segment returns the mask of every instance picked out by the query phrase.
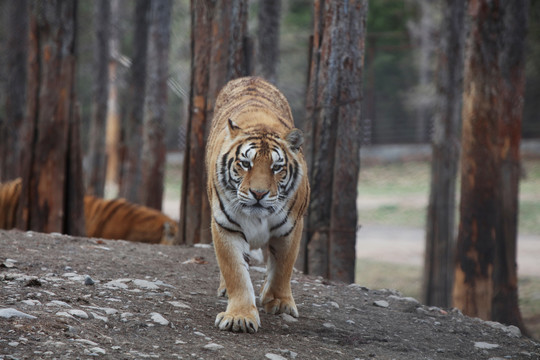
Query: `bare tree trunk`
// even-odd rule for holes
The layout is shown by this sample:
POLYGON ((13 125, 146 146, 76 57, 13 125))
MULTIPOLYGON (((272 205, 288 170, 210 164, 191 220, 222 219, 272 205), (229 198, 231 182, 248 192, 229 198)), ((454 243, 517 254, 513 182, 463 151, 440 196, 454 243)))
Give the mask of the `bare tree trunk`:
POLYGON ((307 146, 306 153, 311 170, 310 180, 312 189, 307 221, 307 273, 321 275, 331 279, 349 282, 354 282, 355 249, 357 221, 356 200, 359 166, 360 133, 362 89, 362 74, 363 66, 367 1, 361 0, 340 2, 317 0, 314 6, 315 21, 306 109, 307 115, 307 146))
POLYGON ((5 120, 0 119, 0 181, 12 180, 20 176, 21 148, 20 132, 24 117, 26 97, 26 76, 28 37, 28 4, 26 0, 6 2, 7 12, 7 27, 6 31, 8 35, 6 57, 7 62, 5 98, 5 120))
POLYGON ((165 143, 165 120, 167 104, 168 57, 169 53, 170 25, 172 5, 172 0, 153 0, 151 7, 151 18, 148 55, 153 60, 148 63, 147 91, 143 133, 142 169, 142 183, 140 196, 143 205, 161 210, 163 196, 166 148, 165 143))
POLYGON ((459 132, 461 121, 461 106, 464 40, 465 33, 464 26, 465 0, 445 0, 444 18, 441 28, 441 43, 438 54, 438 66, 436 74, 437 107, 435 111, 435 130, 432 142, 431 187, 427 216, 425 261, 423 279, 423 302, 429 305, 445 307, 450 307, 453 279, 453 268, 455 212, 455 189, 458 163, 459 159, 459 132))
POLYGON ((279 61, 279 38, 281 7, 281 0, 259 0, 258 25, 258 47, 257 56, 259 67, 258 74, 275 85, 277 82, 277 69, 279 61))
POLYGON ((134 13, 135 25, 133 44, 134 50, 131 67, 131 76, 129 85, 128 106, 128 111, 125 128, 125 139, 126 151, 124 155, 122 176, 119 189, 120 196, 132 202, 141 204, 140 194, 139 190, 142 183, 141 160, 141 155, 143 131, 143 125, 144 107, 146 91, 146 74, 149 22, 150 0, 137 0, 134 13))
POLYGON ((27 116, 25 122, 24 152, 23 156, 21 201, 19 209, 18 228, 44 232, 68 232, 75 236, 85 234, 80 221, 71 217, 82 213, 82 183, 76 186, 75 182, 83 179, 70 179, 71 174, 82 174, 80 159, 70 151, 76 152, 77 139, 69 134, 76 135, 76 126, 74 102, 75 45, 76 15, 77 2, 70 0, 30 2, 30 23, 27 116))
POLYGON ((210 223, 210 212, 205 185, 206 177, 204 166, 204 156, 209 126, 213 113, 215 101, 219 91, 229 80, 249 74, 248 55, 246 50, 247 36, 247 0, 220 0, 216 1, 206 0, 191 0, 192 23, 191 44, 192 51, 191 72, 191 87, 182 190, 178 242, 187 244, 211 242, 210 223))
POLYGON ((110 2, 107 0, 98 0, 94 2, 94 58, 93 69, 95 77, 93 86, 92 115, 90 127, 89 150, 89 161, 90 167, 88 170, 86 193, 93 196, 103 197, 104 192, 106 169, 105 135, 106 127, 106 120, 108 103, 109 81, 108 72, 110 53, 109 42, 110 30, 110 2))
POLYGON ((120 152, 121 123, 119 114, 118 97, 118 84, 117 73, 119 53, 119 33, 117 25, 119 20, 119 0, 110 0, 110 20, 111 24, 110 28, 109 45, 110 54, 109 63, 108 77, 109 85, 107 108, 106 133, 106 156, 107 162, 105 188, 105 193, 112 194, 113 198, 117 195, 119 182, 120 158, 119 152, 120 152))
POLYGON ((516 245, 519 166, 519 147, 521 132, 522 102, 524 86, 524 43, 526 32, 528 2, 524 0, 508 2, 484 0, 470 3, 468 11, 471 19, 471 28, 467 44, 467 54, 465 62, 462 152, 461 208, 453 298, 454 305, 468 315, 490 320, 496 320, 519 326, 524 330, 517 302, 516 245))

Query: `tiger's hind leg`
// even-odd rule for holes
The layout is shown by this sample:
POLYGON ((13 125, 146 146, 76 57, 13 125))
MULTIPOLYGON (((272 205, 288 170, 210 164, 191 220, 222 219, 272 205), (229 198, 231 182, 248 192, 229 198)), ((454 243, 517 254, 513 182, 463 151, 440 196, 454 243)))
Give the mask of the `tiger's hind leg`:
POLYGON ((260 325, 260 320, 258 311, 255 302, 255 296, 253 287, 248 270, 248 265, 244 258, 244 254, 249 252, 249 244, 241 237, 222 230, 213 221, 212 226, 212 233, 214 241, 214 246, 221 274, 224 281, 225 288, 220 286, 228 295, 228 303, 226 311, 219 313, 216 318, 215 322, 215 326, 221 330, 237 332, 243 332, 256 333, 260 325))
POLYGON ((298 254, 302 229, 302 219, 300 219, 292 233, 287 237, 270 240, 269 252, 267 262, 267 276, 261 291, 260 298, 261 304, 267 313, 274 314, 286 313, 298 318, 298 311, 291 290, 291 280, 293 268, 298 254))

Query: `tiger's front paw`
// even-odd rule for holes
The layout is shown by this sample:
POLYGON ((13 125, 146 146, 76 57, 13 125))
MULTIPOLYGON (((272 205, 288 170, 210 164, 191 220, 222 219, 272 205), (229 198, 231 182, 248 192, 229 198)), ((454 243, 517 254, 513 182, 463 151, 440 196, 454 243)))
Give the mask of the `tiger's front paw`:
POLYGON ((292 296, 288 297, 278 298, 271 296, 267 296, 261 298, 261 303, 263 306, 265 311, 270 314, 278 314, 285 313, 297 318, 299 316, 297 308, 294 300, 292 296))
POLYGON ((243 332, 249 333, 253 333, 257 332, 260 325, 260 320, 259 315, 257 310, 253 305, 253 308, 244 310, 229 311, 223 312, 218 314, 215 321, 215 326, 224 331, 243 332))

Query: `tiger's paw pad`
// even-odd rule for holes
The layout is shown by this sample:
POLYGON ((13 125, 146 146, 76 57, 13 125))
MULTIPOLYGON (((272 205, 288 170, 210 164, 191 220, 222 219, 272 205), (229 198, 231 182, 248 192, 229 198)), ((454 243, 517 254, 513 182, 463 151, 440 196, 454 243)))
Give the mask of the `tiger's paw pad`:
POLYGON ((215 326, 224 331, 240 332, 251 333, 256 333, 260 325, 260 321, 259 318, 258 313, 255 309, 255 313, 247 312, 237 313, 239 312, 223 312, 218 314, 215 321, 215 326))
POLYGON ((272 299, 266 299, 262 301, 263 306, 265 311, 270 314, 279 314, 283 313, 288 314, 296 318, 299 316, 297 308, 293 298, 285 298, 281 299, 277 298, 272 299))

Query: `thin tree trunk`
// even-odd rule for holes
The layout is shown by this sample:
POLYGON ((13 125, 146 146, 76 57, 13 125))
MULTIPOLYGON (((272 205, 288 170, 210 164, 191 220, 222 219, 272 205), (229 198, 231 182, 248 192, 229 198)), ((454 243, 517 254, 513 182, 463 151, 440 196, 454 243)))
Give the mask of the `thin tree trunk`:
POLYGON ((355 249, 357 221, 356 200, 359 165, 360 131, 360 108, 362 97, 362 79, 367 1, 362 0, 339 2, 317 0, 314 6, 315 21, 306 109, 307 115, 307 156, 310 162, 312 191, 307 221, 307 272, 313 274, 347 282, 354 282, 355 249))
POLYGON ((163 196, 166 148, 165 143, 165 120, 167 104, 168 57, 169 53, 170 24, 172 5, 172 0, 153 0, 151 7, 151 18, 148 55, 153 60, 148 63, 147 93, 145 111, 143 134, 142 169, 142 180, 141 193, 142 205, 161 210, 163 196))
POLYGON ((6 2, 7 12, 7 24, 6 31, 7 35, 6 68, 6 87, 4 91, 6 100, 5 107, 5 119, 0 119, 0 181, 6 181, 14 179, 20 176, 21 150, 20 132, 24 117, 26 94, 27 58, 28 36, 28 2, 24 0, 6 2))
POLYGON ((215 101, 219 91, 229 80, 249 74, 248 60, 249 56, 246 51, 247 37, 247 13, 248 5, 246 0, 226 0, 210 1, 191 0, 192 23, 191 44, 192 51, 191 72, 191 87, 182 190, 178 242, 187 244, 211 242, 210 223, 210 210, 205 187, 206 179, 204 164, 204 156, 209 126, 213 113, 215 101))
POLYGON ((137 0, 134 13, 135 25, 133 44, 134 50, 131 67, 131 76, 129 85, 128 106, 128 111, 125 128, 125 139, 126 151, 124 155, 122 176, 120 184, 120 196, 131 202, 137 203, 141 203, 140 194, 139 190, 142 184, 141 153, 142 146, 144 106, 146 91, 146 73, 148 41, 150 0, 137 0))
POLYGON ((76 135, 74 108, 75 40, 77 2, 70 0, 30 2, 30 21, 27 116, 25 122, 24 148, 27 149, 23 156, 21 201, 19 209, 18 228, 44 232, 68 232, 74 235, 84 235, 84 228, 76 224, 69 213, 82 214, 81 206, 83 197, 82 186, 77 187, 69 178, 71 174, 82 173, 80 159, 71 156, 78 142, 76 138, 71 138, 70 134, 76 135))
POLYGON ((106 129, 106 120, 108 103, 109 81, 108 71, 110 54, 109 42, 110 30, 110 4, 109 0, 96 0, 94 3, 94 60, 93 69, 95 77, 93 87, 92 113, 90 129, 89 148, 89 161, 90 167, 88 171, 86 194, 103 197, 104 192, 106 169, 106 151, 105 147, 106 129))
POLYGON ((117 26, 119 19, 119 0, 110 0, 110 8, 111 12, 110 17, 111 26, 110 27, 109 46, 110 52, 108 77, 109 85, 107 108, 106 133, 106 155, 107 163, 105 187, 105 194, 111 194, 113 198, 117 196, 119 181, 120 159, 120 153, 121 123, 119 114, 118 97, 118 84, 117 73, 119 53, 119 31, 117 26))
POLYGON ((466 4, 464 0, 445 0, 444 18, 441 29, 441 43, 438 54, 438 66, 436 74, 437 107, 435 111, 435 128, 432 144, 431 185, 429 202, 427 214, 425 260, 423 280, 423 302, 429 305, 445 307, 450 307, 453 278, 453 268, 455 212, 455 190, 459 153, 461 114, 462 77, 464 42, 464 16, 466 4))
POLYGON ((460 308, 465 314, 491 320, 495 319, 519 326, 524 330, 517 302, 516 246, 517 228, 517 200, 519 172, 519 150, 524 82, 524 43, 526 32, 526 17, 528 4, 526 0, 509 2, 484 0, 470 3, 468 10, 471 21, 465 64, 462 151, 461 209, 453 297, 454 306, 460 308))
POLYGON ((281 7, 281 0, 259 0, 258 25, 258 47, 257 56, 259 67, 258 74, 275 85, 277 82, 277 69, 279 61, 279 38, 281 7))

